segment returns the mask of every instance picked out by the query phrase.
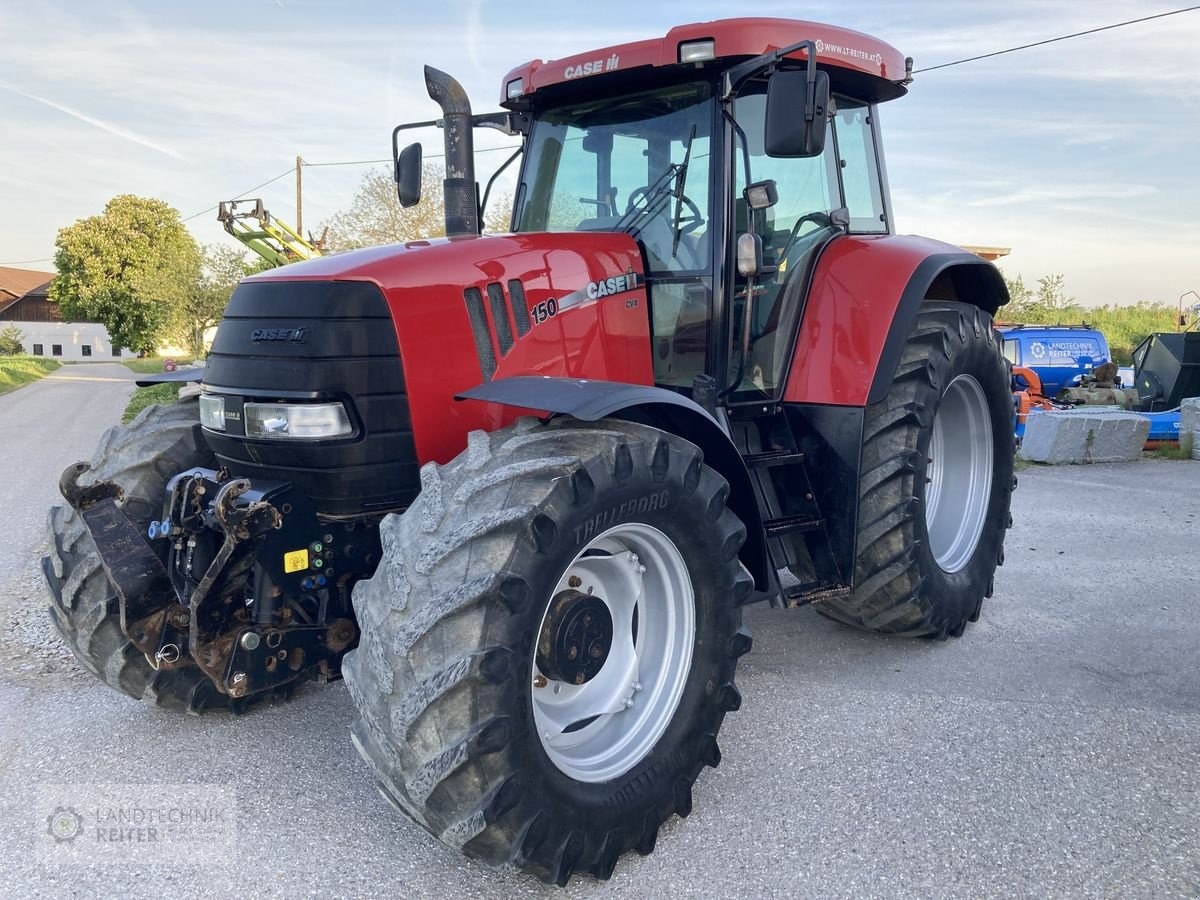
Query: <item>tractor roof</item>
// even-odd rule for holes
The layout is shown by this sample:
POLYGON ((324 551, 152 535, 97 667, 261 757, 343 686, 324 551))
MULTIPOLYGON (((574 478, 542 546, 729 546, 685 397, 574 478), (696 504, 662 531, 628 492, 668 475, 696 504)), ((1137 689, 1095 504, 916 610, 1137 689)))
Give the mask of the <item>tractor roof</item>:
MULTIPOLYGON (((599 89, 601 81, 627 76, 633 71, 669 67, 680 69, 707 64, 680 61, 681 45, 708 40, 713 41, 713 59, 725 65, 738 59, 752 57, 805 40, 815 42, 818 64, 829 68, 834 87, 853 85, 855 94, 874 101, 891 99, 905 94, 906 58, 891 45, 856 31, 813 22, 773 18, 738 18, 676 26, 663 37, 610 46, 551 61, 534 60, 512 69, 501 84, 501 105, 524 108, 531 96, 548 88, 557 95, 556 87, 587 81, 589 93, 599 89), (508 89, 518 79, 521 83, 519 96, 508 89)), ((801 50, 793 58, 805 59, 801 50)))

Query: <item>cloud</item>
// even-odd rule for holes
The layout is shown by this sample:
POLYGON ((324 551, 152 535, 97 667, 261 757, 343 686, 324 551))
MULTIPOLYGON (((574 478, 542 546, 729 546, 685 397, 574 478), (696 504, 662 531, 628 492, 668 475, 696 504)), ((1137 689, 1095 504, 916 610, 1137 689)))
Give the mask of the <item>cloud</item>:
POLYGON ((64 104, 48 99, 5 82, 0 82, 1 89, 46 106, 87 124, 113 135, 180 161, 188 162, 187 157, 170 148, 143 137, 126 128, 88 115, 64 104))
MULTIPOLYGON (((602 10, 559 2, 552 10, 477 0, 422 4, 380 3, 356 17, 333 3, 301 2, 223 0, 179 5, 111 0, 102 5, 44 0, 6 5, 0 15, 6 77, 22 94, 0 92, 5 138, 0 148, 0 205, 17 213, 0 219, 0 243, 13 259, 49 257, 55 231, 78 216, 91 215, 119 191, 162 197, 188 216, 286 169, 299 153, 314 163, 387 157, 391 128, 399 122, 434 118, 438 113, 425 92, 420 63, 429 62, 462 80, 478 112, 495 108, 504 72, 530 58, 558 58, 592 48, 664 34, 671 25, 731 15, 728 3, 700 0, 685 7, 614 0, 602 10)), ((900 226, 961 242, 1008 244, 1031 276, 1064 270, 1073 294, 1107 299, 1113 290, 1089 273, 1121 263, 1143 284, 1131 293, 1165 296, 1174 282, 1193 281, 1196 232, 1189 224, 1200 201, 1193 157, 1200 133, 1189 97, 1200 85, 1191 75, 1200 35, 1199 12, 920 75, 908 98, 883 108, 884 138, 900 226), (1130 244, 1130 233, 1164 235, 1173 252, 1151 267, 1133 253, 1149 253, 1153 240, 1130 244)), ((896 3, 870 0, 852 5, 816 0, 802 15, 875 34, 927 66, 1144 14, 1128 0, 1098 0, 1085 6, 1030 0, 896 3)), ((304 169, 304 220, 309 228, 348 204, 367 166, 304 169)), ((294 182, 287 177, 258 191, 272 211, 294 224, 294 182)), ((201 241, 225 239, 212 213, 187 223, 201 241)), ((430 155, 442 152, 439 132, 418 133, 430 155)), ((481 181, 506 154, 480 155, 481 181)), ((480 148, 503 141, 492 132, 477 135, 480 148)))
MULTIPOLYGON (((1091 184, 1083 183, 1034 186, 1012 182, 1005 185, 1005 191, 989 196, 976 196, 967 202, 968 206, 989 207, 1053 203, 1058 201, 1113 200, 1125 201, 1131 198, 1147 196, 1156 193, 1156 188, 1148 185, 1131 185, 1091 184)), ((977 182, 971 186, 977 192, 980 186, 977 182)))

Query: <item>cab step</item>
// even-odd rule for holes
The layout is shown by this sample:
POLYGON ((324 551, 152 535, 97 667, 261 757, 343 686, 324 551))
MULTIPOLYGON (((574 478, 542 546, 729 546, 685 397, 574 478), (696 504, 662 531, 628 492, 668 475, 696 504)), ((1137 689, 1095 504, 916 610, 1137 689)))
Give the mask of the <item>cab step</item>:
POLYGON ((764 520, 763 525, 765 534, 768 539, 777 538, 785 535, 821 531, 824 527, 824 519, 803 515, 794 515, 764 520))
POLYGON ((788 608, 795 608, 824 602, 849 596, 852 590, 847 586, 838 584, 829 584, 814 583, 805 585, 796 585, 784 590, 784 605, 788 608))
POLYGON ((775 450, 744 455, 743 459, 748 468, 756 469, 801 463, 805 460, 805 453, 789 450, 775 450))

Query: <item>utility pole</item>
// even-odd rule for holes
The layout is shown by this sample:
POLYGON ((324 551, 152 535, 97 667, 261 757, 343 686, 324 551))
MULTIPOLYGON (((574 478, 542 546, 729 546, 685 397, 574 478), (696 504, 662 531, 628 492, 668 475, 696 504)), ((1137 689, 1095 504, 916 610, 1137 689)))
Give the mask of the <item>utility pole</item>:
POLYGON ((296 159, 295 177, 296 189, 296 232, 303 236, 302 199, 302 168, 304 162, 301 156, 297 154, 296 159))

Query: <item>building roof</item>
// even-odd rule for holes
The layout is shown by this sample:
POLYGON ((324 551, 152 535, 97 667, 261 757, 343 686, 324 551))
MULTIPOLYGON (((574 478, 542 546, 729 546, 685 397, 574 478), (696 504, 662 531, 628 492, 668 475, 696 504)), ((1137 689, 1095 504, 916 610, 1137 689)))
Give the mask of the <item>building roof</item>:
POLYGON ((964 249, 986 260, 994 261, 1011 253, 1011 248, 1003 247, 968 245, 962 245, 964 249))
POLYGON ((11 299, 15 299, 34 292, 45 293, 36 289, 47 287, 54 277, 53 273, 0 266, 0 302, 11 299))

